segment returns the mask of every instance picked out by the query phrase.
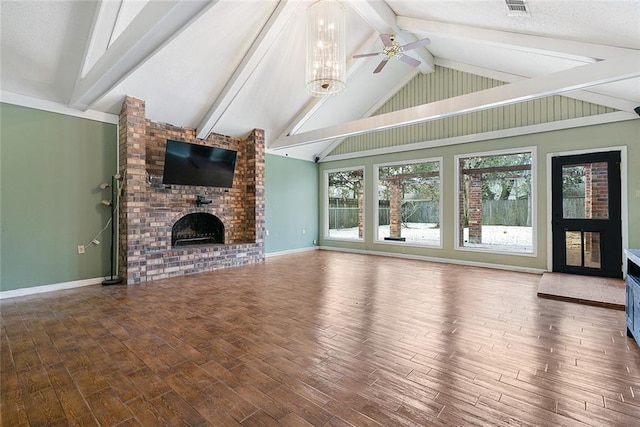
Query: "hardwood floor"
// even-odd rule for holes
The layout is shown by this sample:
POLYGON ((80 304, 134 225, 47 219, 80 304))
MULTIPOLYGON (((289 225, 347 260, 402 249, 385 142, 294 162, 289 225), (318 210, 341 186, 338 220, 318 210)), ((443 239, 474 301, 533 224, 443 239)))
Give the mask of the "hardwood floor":
POLYGON ((315 251, 271 258, 264 264, 130 286, 93 286, 1 301, 1 422, 3 426, 84 425, 245 425, 326 426, 465 425, 625 426, 640 425, 640 348, 626 334, 623 311, 537 298, 538 275, 326 251, 315 251))

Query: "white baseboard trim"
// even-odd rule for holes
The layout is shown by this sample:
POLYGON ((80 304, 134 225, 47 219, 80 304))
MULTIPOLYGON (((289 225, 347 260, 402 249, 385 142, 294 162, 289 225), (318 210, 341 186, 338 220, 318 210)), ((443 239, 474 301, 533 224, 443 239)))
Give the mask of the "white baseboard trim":
POLYGON ((69 289, 86 286, 98 284, 103 282, 105 278, 101 277, 99 278, 94 278, 53 284, 30 287, 4 291, 0 291, 0 300, 3 299, 19 297, 54 291, 69 289))
POLYGON ((304 252, 317 250, 321 248, 314 246, 312 247, 308 247, 296 249, 267 253, 265 254, 265 258, 268 258, 292 254, 304 252))
POLYGON ((543 269, 506 265, 453 259, 407 254, 401 254, 386 252, 332 247, 326 246, 322 246, 318 249, 324 250, 344 252, 397 258, 408 259, 451 264, 488 268, 511 271, 522 272, 537 274, 542 274, 548 270, 543 269))

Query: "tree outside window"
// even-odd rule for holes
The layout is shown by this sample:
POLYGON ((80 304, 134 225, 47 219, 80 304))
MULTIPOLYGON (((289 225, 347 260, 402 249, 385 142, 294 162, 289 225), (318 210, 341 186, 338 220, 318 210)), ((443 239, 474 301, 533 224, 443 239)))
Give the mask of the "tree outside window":
POLYGON ((351 170, 333 171, 327 173, 328 189, 327 187, 328 203, 328 225, 327 236, 331 238, 362 240, 364 235, 364 198, 363 194, 364 186, 364 173, 363 169, 355 169, 351 170))
POLYGON ((388 242, 404 243, 432 246, 440 246, 441 239, 440 226, 440 161, 426 161, 414 163, 385 165, 378 166, 378 216, 377 239, 388 242))
POLYGON ((476 248, 505 252, 533 253, 533 234, 532 217, 533 213, 532 180, 532 152, 526 152, 490 155, 477 155, 465 157, 458 157, 459 167, 459 247, 476 248))

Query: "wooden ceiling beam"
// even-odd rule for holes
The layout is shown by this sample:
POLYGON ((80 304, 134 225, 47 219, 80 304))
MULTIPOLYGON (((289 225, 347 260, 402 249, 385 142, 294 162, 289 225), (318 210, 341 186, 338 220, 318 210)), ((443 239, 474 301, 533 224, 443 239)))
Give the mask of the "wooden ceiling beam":
POLYGON ((200 122, 197 127, 197 137, 202 139, 206 138, 224 114, 235 98, 257 68, 273 45, 289 20, 300 0, 280 0, 268 20, 234 72, 225 85, 219 96, 215 100, 200 122))
MULTIPOLYGON (((311 97, 311 98, 292 120, 291 119, 285 128, 274 141, 281 141, 288 136, 297 132, 330 98, 328 97, 311 97)), ((346 77, 348 82, 350 76, 364 65, 366 61, 358 60, 354 60, 350 55, 346 65, 346 77)), ((358 47, 355 52, 360 52, 369 50, 379 38, 377 33, 372 33, 367 39, 367 40, 358 47)), ((269 149, 271 144, 269 144, 269 149)))
POLYGON ((150 1, 111 45, 84 76, 78 78, 70 98, 69 106, 83 111, 87 109, 146 61, 156 52, 176 37, 189 25, 215 4, 219 0, 195 0, 189 1, 169 0, 160 2, 150 1))
MULTIPOLYGON (((531 75, 518 75, 458 62, 436 57, 435 61, 436 65, 485 77, 509 83, 525 80, 532 77, 531 75)), ((582 90, 563 94, 562 96, 623 111, 633 112, 638 103, 633 101, 599 93, 596 90, 591 89, 587 90, 582 90)))
POLYGON ((463 25, 398 16, 397 23, 402 29, 428 37, 439 37, 451 39, 462 40, 505 48, 567 59, 585 63, 616 57, 633 52, 635 49, 630 49, 563 39, 487 29, 463 25))
POLYGON ((590 64, 489 89, 396 111, 290 136, 278 144, 271 147, 272 149, 302 145, 404 126, 521 102, 622 80, 640 77, 640 50, 630 54, 590 64))
POLYGON ((86 74, 95 64, 98 60, 107 50, 112 37, 113 31, 117 21, 122 1, 122 0, 107 1, 103 0, 98 2, 91 30, 91 34, 85 50, 82 66, 78 78, 79 79, 83 78, 86 74))

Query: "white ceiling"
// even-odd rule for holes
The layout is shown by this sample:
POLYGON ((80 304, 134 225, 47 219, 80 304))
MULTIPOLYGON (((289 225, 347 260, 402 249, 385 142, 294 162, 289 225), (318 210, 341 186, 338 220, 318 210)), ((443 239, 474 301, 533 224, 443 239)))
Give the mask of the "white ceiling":
MULTIPOLYGON (((309 0, 125 1, 11 1, 1 0, 1 88, 3 101, 19 95, 23 99, 45 100, 74 109, 118 114, 125 94, 145 100, 148 119, 196 129, 201 138, 212 132, 242 137, 255 128, 264 129, 269 152, 310 160, 319 155, 323 158, 331 143, 342 136, 373 131, 384 123, 364 119, 419 72, 431 72, 435 64, 511 82, 514 90, 500 90, 493 95, 471 96, 460 100, 460 106, 485 109, 487 102, 514 102, 516 94, 531 98, 578 88, 573 94, 628 112, 640 103, 640 0, 527 0, 530 16, 509 16, 505 0, 343 0, 346 9, 347 53, 351 55, 381 50, 378 33, 394 33, 402 44, 428 36, 433 43, 409 54, 423 62, 418 70, 394 60, 379 74, 371 73, 381 58, 348 59, 347 89, 339 96, 317 99, 304 93, 305 39, 304 15, 309 0)), ((412 111, 399 120, 423 120, 424 111, 412 111)), ((455 114, 455 101, 444 113, 455 114)), ((433 107, 428 114, 438 114, 441 107, 433 107)))

